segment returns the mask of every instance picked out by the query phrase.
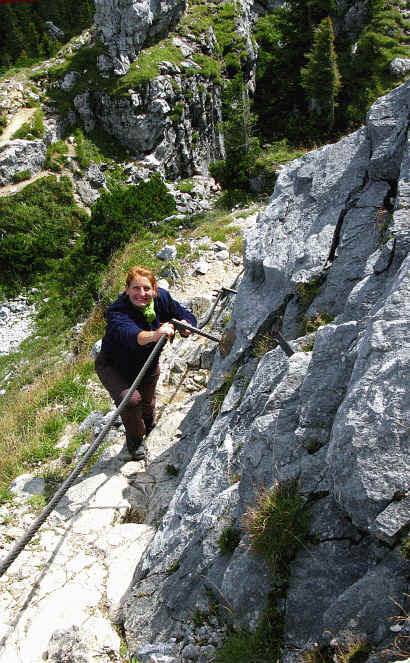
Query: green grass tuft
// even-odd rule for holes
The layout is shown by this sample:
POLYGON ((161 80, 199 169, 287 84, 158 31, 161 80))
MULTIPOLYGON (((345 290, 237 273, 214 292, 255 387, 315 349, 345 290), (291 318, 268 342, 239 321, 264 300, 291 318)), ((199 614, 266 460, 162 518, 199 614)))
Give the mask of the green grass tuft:
POLYGON ((211 398, 211 402, 212 416, 216 418, 222 406, 224 400, 228 392, 234 381, 236 373, 236 370, 233 370, 226 375, 224 382, 218 390, 212 394, 211 398))
POLYGON ((228 554, 232 554, 240 542, 240 531, 232 526, 225 528, 217 540, 217 544, 220 551, 222 555, 228 554))
POLYGON ((248 535, 252 550, 264 558, 273 573, 286 576, 289 563, 294 557, 308 535, 309 529, 308 511, 301 496, 297 493, 297 482, 277 484, 272 490, 261 489, 257 497, 255 506, 248 509, 243 516, 243 522, 248 535))

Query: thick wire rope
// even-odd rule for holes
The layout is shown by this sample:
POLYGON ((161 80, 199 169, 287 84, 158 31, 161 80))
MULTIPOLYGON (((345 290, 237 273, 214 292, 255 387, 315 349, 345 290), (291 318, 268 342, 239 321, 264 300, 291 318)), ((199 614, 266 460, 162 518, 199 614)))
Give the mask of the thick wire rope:
POLYGON ((167 340, 167 335, 162 335, 160 339, 156 344, 149 356, 143 367, 135 379, 129 390, 124 398, 109 420, 105 425, 97 437, 71 473, 63 483, 50 501, 43 510, 39 516, 30 527, 0 564, 0 577, 1 577, 29 542, 54 509, 56 505, 72 485, 82 470, 87 464, 89 459, 95 452, 103 440, 105 436, 115 420, 120 414, 130 399, 135 390, 148 371, 154 360, 164 346, 167 340))

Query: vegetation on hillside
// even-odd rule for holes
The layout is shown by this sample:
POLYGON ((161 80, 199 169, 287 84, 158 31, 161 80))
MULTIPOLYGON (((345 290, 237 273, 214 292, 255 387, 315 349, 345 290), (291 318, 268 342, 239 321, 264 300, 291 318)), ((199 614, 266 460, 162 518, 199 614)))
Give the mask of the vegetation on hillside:
POLYGON ((258 127, 262 137, 268 141, 285 137, 292 142, 310 144, 335 138, 347 130, 353 129, 364 121, 369 106, 376 98, 398 84, 389 71, 389 64, 396 56, 409 54, 409 27, 393 0, 368 0, 363 28, 359 25, 349 33, 342 27, 346 12, 345 4, 342 15, 335 0, 289 0, 284 6, 259 19, 255 28, 255 36, 259 46, 255 100, 255 111, 259 119, 258 127), (321 124, 311 112, 313 91, 320 92, 321 124), (321 61, 330 78, 330 85, 326 85, 320 90, 319 74, 313 75, 321 61), (338 104, 333 104, 337 93, 338 104), (331 34, 334 30, 334 42, 331 34))
POLYGON ((33 61, 54 55, 62 44, 57 41, 53 41, 48 34, 46 22, 51 20, 64 34, 64 41, 68 41, 71 37, 90 25, 95 11, 93 0, 39 0, 35 2, 26 2, 4 3, 0 5, 0 74, 13 65, 26 65, 33 61))
POLYGON ((37 278, 52 270, 55 263, 64 258, 70 250, 70 243, 75 239, 76 233, 80 232, 87 215, 75 205, 72 193, 72 185, 69 177, 62 177, 59 182, 54 175, 34 182, 26 187, 14 196, 0 198, 0 293, 7 295, 16 294, 23 287, 32 285, 37 278))
MULTIPOLYGON (((124 286, 124 275, 130 267, 136 264, 145 264, 159 274, 164 265, 155 255, 172 236, 205 237, 225 241, 240 230, 231 226, 232 217, 225 209, 197 215, 186 221, 186 228, 181 228, 181 218, 151 227, 142 224, 134 229, 126 228, 125 240, 121 239, 122 248, 113 249, 93 281, 93 272, 89 278, 75 275, 75 262, 66 257, 55 261, 55 270, 42 276, 38 284, 37 304, 40 308, 35 334, 24 342, 19 349, 0 358, 0 384, 6 375, 13 375, 0 402, 0 503, 11 498, 8 488, 14 476, 29 471, 37 471, 51 460, 59 458, 62 473, 69 473, 76 449, 85 441, 84 435, 75 435, 69 449, 58 449, 56 445, 65 427, 80 422, 93 410, 107 410, 112 403, 103 390, 101 394, 89 389, 89 381, 94 375, 94 367, 88 353, 96 340, 102 336, 105 325, 103 314, 107 305, 115 299, 124 286), (81 332, 72 332, 73 321, 84 323, 81 332), (48 301, 42 301, 46 294, 50 295, 48 301), (84 301, 80 307, 80 295, 84 301), (69 363, 63 363, 66 356, 69 363)), ((190 260, 198 259, 196 254, 190 254, 190 245, 181 241, 178 245, 177 259, 171 264, 183 275, 190 260)), ((128 195, 121 199, 121 192, 116 192, 117 205, 138 207, 137 196, 128 195)), ((54 176, 26 187, 30 192, 35 184, 39 187, 56 185, 54 176)), ((92 218, 84 214, 81 232, 84 239, 88 225, 92 227, 92 218)), ((145 192, 161 193, 156 181, 146 184, 145 192)), ((100 219, 104 223, 106 206, 102 204, 99 211, 100 219)), ((79 243, 77 248, 79 256, 83 244, 79 243)), ((11 196, 5 199, 9 204, 14 200, 11 196)), ((168 204, 164 196, 162 206, 168 204)), ((146 200, 145 211, 150 207, 146 200)), ((131 187, 134 194, 137 187, 131 187)))

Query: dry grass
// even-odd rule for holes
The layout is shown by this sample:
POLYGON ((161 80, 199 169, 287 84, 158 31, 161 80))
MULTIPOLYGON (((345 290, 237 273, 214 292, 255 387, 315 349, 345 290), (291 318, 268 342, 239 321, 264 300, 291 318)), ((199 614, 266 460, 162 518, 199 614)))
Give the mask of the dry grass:
MULTIPOLYGON (((391 648, 383 651, 381 655, 394 660, 408 659, 410 656, 410 639, 409 632, 410 616, 407 610, 400 604, 396 600, 394 602, 400 613, 390 619, 394 622, 394 626, 401 629, 396 636, 391 648), (401 632, 403 629, 404 633, 401 632)), ((408 601, 410 595, 406 594, 405 597, 408 601)))
POLYGON ((344 639, 343 643, 338 643, 334 645, 328 645, 312 649, 303 653, 303 658, 304 663, 365 663, 371 653, 372 647, 366 639, 360 636, 349 634, 344 639))
POLYGON ((87 386, 87 381, 93 369, 90 360, 82 358, 70 366, 58 365, 46 371, 22 389, 18 387, 14 388, 3 398, 0 416, 0 502, 9 497, 8 488, 11 481, 20 473, 36 470, 44 463, 59 456, 61 452, 56 445, 65 427, 70 422, 83 420, 93 409, 107 409, 109 402, 108 398, 94 396, 87 386))

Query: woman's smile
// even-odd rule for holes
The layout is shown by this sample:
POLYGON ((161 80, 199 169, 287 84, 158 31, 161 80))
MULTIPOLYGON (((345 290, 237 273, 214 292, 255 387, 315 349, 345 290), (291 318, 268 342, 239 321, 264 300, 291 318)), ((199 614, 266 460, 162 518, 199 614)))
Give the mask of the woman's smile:
POLYGON ((133 305, 139 307, 144 307, 148 305, 151 301, 155 294, 151 283, 148 278, 139 275, 131 281, 125 292, 128 296, 133 305))

